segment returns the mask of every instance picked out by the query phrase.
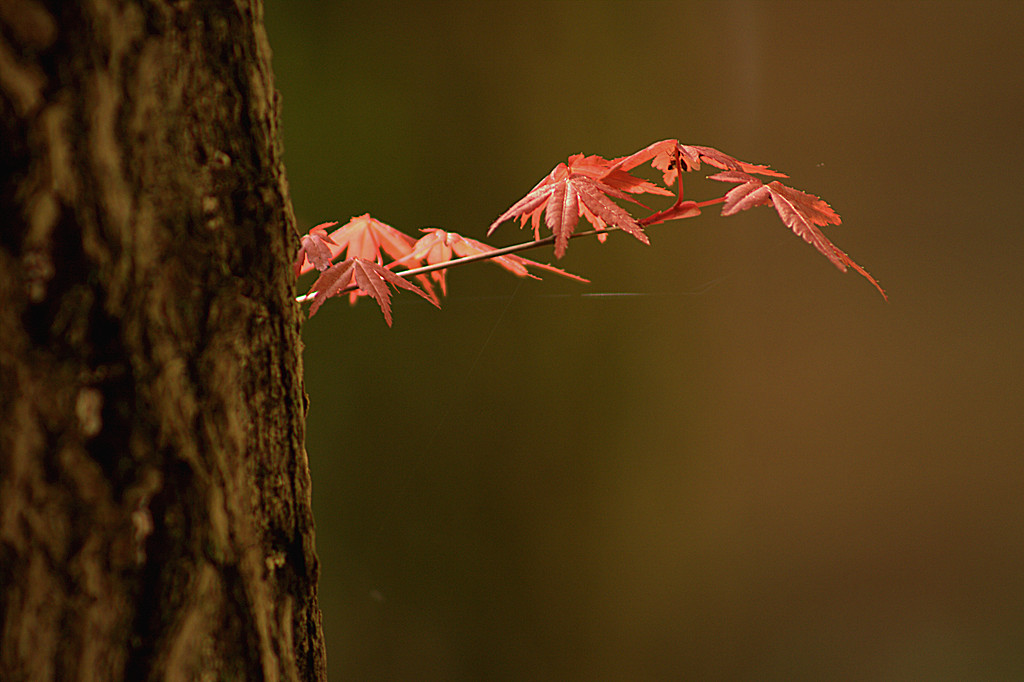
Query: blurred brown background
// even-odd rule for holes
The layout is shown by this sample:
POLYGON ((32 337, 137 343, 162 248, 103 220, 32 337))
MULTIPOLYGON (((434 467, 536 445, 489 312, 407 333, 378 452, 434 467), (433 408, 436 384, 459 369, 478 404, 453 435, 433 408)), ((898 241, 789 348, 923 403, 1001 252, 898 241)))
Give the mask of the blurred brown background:
MULTIPOLYGON (((370 213, 409 233, 431 224, 480 238, 490 222, 572 152, 622 156, 664 137, 707 146, 790 173, 792 186, 824 196, 845 220, 826 233, 886 286, 889 304, 858 274, 844 274, 786 230, 768 207, 725 219, 716 213, 652 228, 650 248, 619 234, 603 245, 575 240, 560 265, 592 279, 591 286, 551 278, 522 282, 488 264, 455 270, 441 312, 408 294, 397 295, 393 330, 370 302, 329 304, 305 327, 309 438, 323 579, 321 595, 333 680, 650 680, 703 679, 1024 680, 1024 375, 1022 371, 1024 2, 886 2, 754 2, 268 3, 267 20, 284 107, 286 162, 301 226, 370 213), (593 291, 643 296, 588 297, 593 291)), ((692 173, 687 196, 706 199, 726 188, 692 173)), ((491 243, 515 243, 528 235, 507 223, 491 243)))

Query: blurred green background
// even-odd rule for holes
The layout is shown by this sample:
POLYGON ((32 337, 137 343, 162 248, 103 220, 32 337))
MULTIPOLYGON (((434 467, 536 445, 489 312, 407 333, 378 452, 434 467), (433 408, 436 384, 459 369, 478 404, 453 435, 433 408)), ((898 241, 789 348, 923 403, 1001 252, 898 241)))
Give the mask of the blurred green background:
MULTIPOLYGON (((622 156, 664 137, 708 146, 791 174, 791 185, 823 196, 845 219, 826 233, 887 287, 889 304, 858 274, 842 274, 764 208, 726 219, 712 209, 701 217, 651 228, 649 248, 620 233, 603 245, 575 239, 561 265, 594 281, 521 281, 488 264, 453 270, 442 311, 405 292, 395 297, 395 328, 388 329, 372 302, 328 304, 304 329, 309 432, 329 667, 334 680, 1024 679, 1024 448, 1022 143, 1024 2, 888 2, 269 2, 265 17, 284 106, 286 164, 301 228, 368 212, 407 233, 432 224, 480 239, 491 221, 571 153, 622 156), (587 298, 592 292, 645 294, 587 298)), ((687 196, 706 199, 726 188, 691 174, 687 196)), ((491 242, 508 245, 528 236, 506 223, 491 242)))

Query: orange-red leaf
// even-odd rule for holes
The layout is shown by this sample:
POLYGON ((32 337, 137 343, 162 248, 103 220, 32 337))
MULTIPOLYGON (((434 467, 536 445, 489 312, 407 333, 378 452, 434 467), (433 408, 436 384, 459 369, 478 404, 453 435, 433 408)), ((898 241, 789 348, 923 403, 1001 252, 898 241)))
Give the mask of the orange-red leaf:
POLYGON ((579 199, 571 176, 564 181, 556 184, 547 205, 545 220, 546 224, 556 238, 555 245, 555 253, 557 259, 565 252, 570 237, 578 223, 579 215, 579 199))
POLYGON ((505 220, 520 218, 522 226, 531 219, 536 239, 539 239, 540 214, 545 212, 545 223, 555 237, 555 257, 561 258, 576 227, 580 216, 585 216, 595 229, 602 230, 611 225, 627 232, 645 244, 650 243, 641 224, 626 211, 609 199, 608 195, 640 204, 627 193, 651 193, 671 195, 671 192, 613 167, 609 161, 596 156, 573 155, 567 164, 560 164, 525 196, 497 218, 488 229, 488 236, 505 220))
POLYGON ((647 147, 631 155, 615 160, 613 166, 627 171, 651 159, 652 167, 662 171, 664 184, 668 187, 676 181, 679 169, 676 164, 677 155, 683 171, 699 170, 702 161, 721 170, 733 170, 779 177, 787 177, 786 175, 772 170, 768 166, 747 163, 734 158, 714 148, 694 145, 684 145, 674 138, 653 143, 647 147))
POLYGON ((326 300, 339 294, 351 284, 352 276, 353 259, 349 259, 333 265, 321 273, 310 289, 306 296, 313 296, 310 311, 311 318, 326 300))
POLYGON ((323 272, 311 288, 308 295, 313 299, 310 310, 310 317, 314 315, 326 299, 339 295, 354 283, 360 291, 373 297, 380 307, 388 325, 392 324, 390 301, 391 293, 387 283, 415 292, 432 303, 437 304, 426 292, 404 278, 376 262, 360 258, 350 258, 332 266, 323 272))
POLYGON ((793 188, 776 181, 765 184, 758 178, 743 172, 733 170, 713 175, 710 179, 726 182, 740 183, 726 194, 721 215, 728 216, 756 206, 772 204, 786 226, 828 258, 839 269, 845 272, 848 266, 867 278, 887 299, 884 291, 875 279, 844 252, 826 238, 818 226, 842 224, 839 215, 824 201, 816 196, 793 188))
POLYGON ((599 182, 590 181, 581 177, 577 182, 577 191, 582 203, 582 207, 589 210, 589 214, 584 211, 590 221, 596 228, 601 229, 606 224, 620 228, 633 236, 644 244, 649 244, 649 240, 642 227, 633 216, 609 199, 605 194, 620 195, 616 190, 599 182), (595 215, 599 222, 594 221, 595 215))
MULTIPOLYGON (((412 252, 406 257, 387 266, 392 267, 400 263, 408 266, 409 262, 424 263, 429 265, 448 262, 455 256, 460 258, 488 253, 498 250, 493 247, 473 239, 437 228, 425 228, 423 237, 418 240, 412 252)), ((558 268, 527 259, 513 254, 506 254, 487 259, 520 277, 538 278, 529 272, 527 268, 536 268, 583 282, 590 281, 558 268)), ((440 286, 443 294, 447 294, 446 285, 446 269, 440 269, 429 274, 440 286)))
POLYGON ((625 169, 617 168, 614 160, 608 160, 596 155, 585 156, 581 154, 570 155, 566 164, 560 164, 542 183, 556 181, 569 174, 581 175, 591 178, 617 190, 634 194, 643 193, 650 193, 671 196, 672 192, 655 184, 627 173, 625 169))
POLYGON ((294 265, 295 277, 314 268, 322 271, 328 268, 331 262, 340 250, 332 251, 332 247, 338 246, 326 232, 325 228, 338 224, 336 221, 322 223, 311 228, 308 233, 301 238, 301 245, 294 265))
MULTIPOLYGON (((353 218, 343 226, 330 234, 328 247, 330 251, 332 261, 344 253, 346 258, 360 258, 381 263, 385 253, 393 259, 403 258, 411 249, 415 239, 366 214, 353 218)), ((316 265, 307 261, 299 267, 300 275, 309 272, 316 265)), ((318 227, 328 227, 337 223, 326 223, 318 227)))

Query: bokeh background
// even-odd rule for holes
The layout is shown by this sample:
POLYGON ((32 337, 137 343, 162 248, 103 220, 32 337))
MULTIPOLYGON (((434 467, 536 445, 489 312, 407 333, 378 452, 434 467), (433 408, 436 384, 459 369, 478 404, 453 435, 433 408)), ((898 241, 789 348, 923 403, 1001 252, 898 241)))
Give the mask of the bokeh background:
MULTIPOLYGON (((371 302, 329 304, 304 327, 311 460, 330 675, 335 680, 655 680, 700 679, 1024 680, 1024 305, 1024 173, 1024 3, 1018 2, 269 2, 265 12, 284 109, 286 163, 300 226, 369 213, 409 233, 433 224, 480 239, 490 222, 572 152, 618 156, 671 136, 787 172, 793 186, 823 196, 845 219, 826 233, 886 286, 888 303, 858 274, 844 274, 786 230, 769 207, 722 219, 713 209, 701 217, 651 228, 649 248, 620 233, 603 245, 574 239, 561 265, 594 281, 521 281, 488 263, 452 271, 442 311, 409 294, 397 294, 392 330, 371 302)), ((690 174, 688 197, 708 198, 727 187, 690 174)), ((491 243, 514 244, 528 235, 507 223, 491 243)))

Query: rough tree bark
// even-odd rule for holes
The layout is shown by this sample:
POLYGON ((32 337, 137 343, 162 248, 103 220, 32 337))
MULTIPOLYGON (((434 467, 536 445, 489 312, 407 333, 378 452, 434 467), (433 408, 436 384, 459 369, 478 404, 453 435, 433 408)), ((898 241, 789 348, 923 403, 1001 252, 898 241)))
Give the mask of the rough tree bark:
POLYGON ((1 0, 0 7, 0 676, 1 680, 321 680, 325 675, 304 430, 305 410, 296 307, 289 262, 298 242, 280 155, 278 112, 259 0, 192 2, 185 0, 1 0))

